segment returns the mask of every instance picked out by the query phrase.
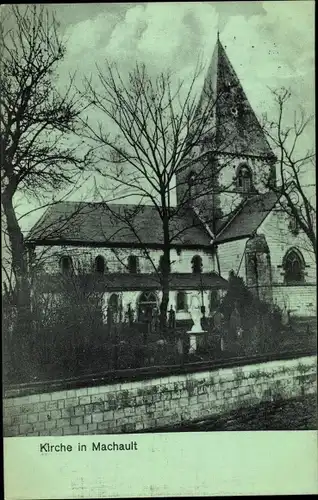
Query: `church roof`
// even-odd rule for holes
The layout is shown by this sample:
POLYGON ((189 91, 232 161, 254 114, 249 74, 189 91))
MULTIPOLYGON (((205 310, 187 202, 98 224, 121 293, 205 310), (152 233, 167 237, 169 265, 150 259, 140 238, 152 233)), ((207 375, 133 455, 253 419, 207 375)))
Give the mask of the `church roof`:
POLYGON ((274 156, 259 122, 251 106, 238 77, 228 57, 222 44, 218 38, 212 58, 205 80, 199 104, 200 107, 211 91, 216 98, 216 102, 213 116, 215 131, 215 140, 214 147, 218 152, 234 154, 242 156, 252 156, 268 158, 273 158, 274 156))
MULTIPOLYGON (((107 245, 163 245, 163 234, 162 223, 158 211, 154 206, 141 205, 113 204, 73 202, 59 202, 49 207, 39 220, 33 227, 26 238, 27 243, 49 242, 58 244, 75 243, 107 245)), ((209 246, 211 238, 189 208, 171 218, 170 226, 171 244, 195 247, 209 246)))
POLYGON ((224 243, 228 241, 249 237, 254 233, 272 210, 277 202, 279 197, 276 193, 271 191, 260 195, 256 195, 246 201, 241 208, 236 214, 225 226, 218 234, 216 238, 217 243, 224 243))
MULTIPOLYGON (((143 289, 148 290, 157 290, 160 285, 158 275, 145 273, 136 274, 124 273, 106 273, 100 277, 93 274, 76 277, 79 281, 87 286, 91 283, 96 291, 116 291, 129 290, 131 291, 143 289)), ((169 277, 170 281, 170 289, 175 290, 199 290, 203 288, 206 290, 213 289, 226 289, 229 282, 214 272, 197 274, 193 273, 171 273, 169 277)), ((52 292, 57 292, 63 289, 63 278, 59 275, 49 275, 49 279, 45 279, 45 275, 39 277, 40 281, 39 285, 43 291, 52 292)), ((65 286, 70 286, 69 277, 65 286)), ((76 283, 72 282, 71 286, 76 283)))
MULTIPOLYGON (((60 202, 49 207, 39 220, 33 227, 26 238, 26 243, 77 244, 107 246, 132 246, 145 245, 162 246, 163 242, 162 224, 157 209, 153 206, 144 206, 112 204, 107 206, 102 203, 60 202)), ((278 199, 278 195, 272 191, 263 194, 254 196, 243 203, 238 209, 233 217, 221 228, 216 237, 216 242, 220 243, 251 236, 257 229, 275 205, 278 199)), ((170 225, 171 245, 197 248, 211 246, 211 236, 195 214, 190 209, 181 213, 171 219, 170 225)))

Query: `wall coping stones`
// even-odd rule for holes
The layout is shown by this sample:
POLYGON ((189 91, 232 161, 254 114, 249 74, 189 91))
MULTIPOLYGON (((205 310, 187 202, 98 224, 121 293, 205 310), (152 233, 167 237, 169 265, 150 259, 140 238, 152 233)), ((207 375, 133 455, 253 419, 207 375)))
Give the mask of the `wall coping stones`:
POLYGON ((110 392, 114 390, 114 386, 120 383, 128 383, 131 390, 140 386, 140 382, 147 387, 154 384, 171 384, 178 383, 182 378, 201 379, 204 371, 209 372, 208 377, 219 376, 219 371, 231 372, 235 379, 235 373, 241 373, 245 376, 247 372, 263 371, 272 371, 282 361, 292 366, 295 359, 302 358, 301 364, 305 366, 312 363, 312 356, 317 356, 316 351, 308 350, 298 352, 272 353, 247 357, 239 357, 228 359, 199 362, 184 365, 158 366, 112 372, 107 372, 103 374, 90 374, 80 377, 50 381, 42 381, 13 385, 4 388, 3 397, 7 399, 33 395, 34 399, 40 393, 40 401, 45 401, 62 399, 73 393, 77 389, 81 389, 81 396, 110 392), (264 363, 268 364, 265 370, 264 363))

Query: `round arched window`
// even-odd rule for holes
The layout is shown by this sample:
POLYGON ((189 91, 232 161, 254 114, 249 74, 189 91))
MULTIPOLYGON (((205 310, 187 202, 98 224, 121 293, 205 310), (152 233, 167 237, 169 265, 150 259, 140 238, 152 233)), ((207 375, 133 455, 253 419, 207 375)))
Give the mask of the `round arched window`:
POLYGON ((72 259, 70 256, 62 256, 60 260, 60 269, 63 274, 67 274, 71 272, 73 268, 73 264, 72 259))
POLYGON ((129 273, 134 274, 138 273, 138 260, 137 256, 134 255, 130 255, 128 258, 128 269, 129 273))
POLYGON ((95 259, 95 272, 102 274, 105 272, 105 260, 103 256, 98 255, 95 259))
POLYGON ((187 309, 187 297, 186 292, 181 291, 177 293, 177 300, 176 307, 177 311, 186 311, 187 309))
POLYGON ((157 300, 156 296, 154 292, 143 292, 140 296, 138 302, 138 320, 141 322, 150 322, 153 316, 157 310, 158 305, 157 304, 157 300))
POLYGON ((192 268, 193 273, 201 273, 202 271, 202 259, 199 255, 195 255, 191 260, 192 268))
POLYGON ((248 165, 244 164, 239 167, 237 175, 237 187, 240 191, 244 192, 248 192, 252 190, 253 183, 252 182, 252 173, 248 165))

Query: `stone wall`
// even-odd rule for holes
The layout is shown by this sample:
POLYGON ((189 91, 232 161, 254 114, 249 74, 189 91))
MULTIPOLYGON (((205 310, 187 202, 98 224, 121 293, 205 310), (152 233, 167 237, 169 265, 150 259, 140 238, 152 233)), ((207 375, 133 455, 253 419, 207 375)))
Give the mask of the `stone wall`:
POLYGON ((246 244, 248 240, 247 238, 224 243, 219 245, 218 250, 219 259, 221 272, 221 276, 226 279, 228 279, 230 270, 232 270, 239 276, 246 280, 246 265, 244 256, 245 255, 246 244))
POLYGON ((301 230, 298 235, 293 234, 289 228, 290 220, 289 216, 283 212, 278 204, 273 211, 269 214, 258 229, 257 234, 264 234, 270 250, 272 270, 272 279, 274 284, 284 284, 284 274, 282 266, 284 257, 289 249, 296 248, 302 254, 305 264, 305 283, 316 284, 316 266, 315 257, 310 243, 308 239, 301 230))
POLYGON ((258 159, 243 157, 230 158, 223 154, 219 159, 219 167, 220 171, 219 178, 219 182, 223 189, 220 195, 220 204, 223 215, 226 216, 230 215, 238 206, 242 201, 242 195, 238 191, 236 185, 236 176, 238 168, 241 164, 247 164, 251 171, 252 175, 253 185, 260 194, 266 191, 265 183, 270 173, 270 166, 263 161, 258 159))
POLYGON ((316 317, 317 311, 316 307, 317 295, 317 288, 315 284, 308 284, 310 285, 287 286, 273 285, 273 300, 282 310, 285 304, 287 308, 292 316, 305 317, 312 318, 316 317))
MULTIPOLYGON (((128 256, 133 255, 138 258, 138 267, 140 273, 155 273, 154 266, 158 269, 160 260, 163 254, 161 250, 152 249, 146 252, 141 249, 118 248, 114 249, 103 247, 96 248, 92 247, 63 245, 63 246, 53 245, 55 246, 39 246, 35 248, 36 256, 40 264, 37 266, 41 271, 52 274, 60 273, 60 257, 71 256, 76 270, 79 265, 81 270, 91 273, 94 269, 94 261, 97 256, 102 256, 105 260, 105 265, 109 272, 128 273, 128 256)), ((215 271, 216 265, 212 253, 198 248, 199 249, 184 249, 178 252, 172 248, 170 253, 171 265, 171 272, 176 273, 192 273, 192 259, 195 255, 199 255, 202 259, 202 273, 215 271)))
POLYGON ((248 166, 252 174, 253 185, 258 192, 262 193, 266 191, 266 183, 271 171, 270 165, 260 159, 220 154, 216 160, 206 157, 195 164, 191 164, 188 168, 184 169, 178 174, 176 182, 176 194, 178 203, 184 203, 185 199, 190 200, 196 206, 204 220, 211 222, 215 217, 227 218, 232 215, 235 210, 242 201, 242 194, 237 187, 236 178, 237 172, 240 165, 244 164, 248 166), (189 178, 191 174, 194 175, 193 185, 190 192, 189 185, 189 178))
POLYGON ((316 356, 307 356, 302 358, 267 362, 239 367, 223 368, 170 376, 163 376, 146 380, 131 382, 123 382, 107 385, 36 394, 20 397, 9 397, 4 400, 3 422, 4 426, 4 436, 33 436, 50 435, 55 436, 66 435, 131 432, 159 428, 170 425, 184 423, 214 415, 220 415, 228 411, 249 405, 255 405, 265 400, 286 399, 316 392, 316 356))
MULTIPOLYGON (((134 255, 138 258, 139 270, 141 274, 154 273, 154 269, 153 265, 158 268, 162 250, 149 250, 150 260, 147 253, 140 249, 127 249, 121 248, 117 249, 105 248, 61 246, 42 246, 36 247, 36 255, 40 262, 39 271, 46 273, 55 275, 60 272, 60 261, 61 257, 70 256, 73 261, 75 269, 79 269, 84 271, 90 273, 94 270, 94 261, 97 256, 102 256, 105 260, 105 264, 109 272, 113 272, 128 273, 126 266, 129 255, 134 255)), ((192 273, 192 259, 195 255, 199 255, 202 259, 202 269, 203 273, 209 273, 215 270, 215 260, 212 253, 199 249, 184 249, 178 252, 174 249, 171 249, 171 271, 174 273, 192 273)), ((135 320, 137 317, 137 312, 140 296, 143 291, 124 291, 118 294, 124 313, 130 304, 135 313, 135 320)), ((169 296, 169 302, 168 309, 172 306, 176 312, 176 320, 190 320, 190 316, 187 309, 183 311, 177 311, 177 291, 171 290, 169 296)), ((203 298, 206 309, 206 314, 209 315, 210 292, 205 290, 203 294, 203 298)), ((108 301, 113 292, 105 292, 103 300, 103 310, 106 315, 108 301)), ((187 303, 190 304, 192 296, 197 294, 197 290, 190 289, 186 291, 187 295, 187 303)), ((159 289, 156 293, 158 309, 161 301, 161 292, 159 289)), ((42 294, 49 301, 51 294, 42 294)))
MULTIPOLYGON (((260 255, 258 259, 259 281, 259 292, 262 299, 273 302, 282 309, 286 306, 292 316, 307 317, 315 317, 317 313, 316 306, 316 265, 309 241, 302 232, 295 236, 290 230, 288 216, 277 206, 266 218, 257 230, 257 238, 264 237, 269 249, 269 254, 260 255), (283 259, 290 248, 296 248, 302 255, 305 263, 304 282, 296 285, 288 285, 284 283, 283 259)), ((247 261, 248 249, 250 242, 247 238, 219 245, 219 256, 221 275, 227 279, 230 270, 234 270, 254 291, 247 261)))
POLYGON ((315 317, 317 313, 316 308, 316 264, 313 252, 309 241, 303 232, 300 231, 298 235, 293 234, 289 227, 290 220, 287 214, 283 212, 278 205, 268 216, 261 225, 258 230, 258 234, 264 234, 270 250, 271 262, 272 288, 273 302, 283 309, 285 305, 290 312, 292 316, 300 316, 315 317), (288 285, 284 283, 284 278, 283 259, 287 252, 290 248, 296 248, 301 254, 305 262, 304 279, 304 283, 292 285, 288 285))

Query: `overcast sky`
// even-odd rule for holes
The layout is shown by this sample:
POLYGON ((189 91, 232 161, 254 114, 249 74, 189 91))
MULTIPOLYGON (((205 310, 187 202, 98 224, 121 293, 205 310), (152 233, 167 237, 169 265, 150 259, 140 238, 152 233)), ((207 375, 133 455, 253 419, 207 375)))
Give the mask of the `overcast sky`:
MULTIPOLYGON (((58 19, 61 23, 61 29, 67 40, 67 56, 60 70, 61 77, 76 69, 79 77, 93 73, 96 62, 101 66, 105 58, 117 61, 123 71, 130 69, 137 60, 144 62, 152 74, 172 67, 182 79, 192 74, 198 57, 202 56, 207 65, 212 55, 218 29, 221 40, 257 115, 267 112, 272 116, 274 112, 271 102, 268 87, 289 87, 293 93, 292 107, 303 106, 309 114, 314 112, 314 3, 310 1, 286 1, 277 2, 229 2, 102 4, 52 4, 48 7, 55 11, 58 19)), ((41 214, 35 213, 24 219, 23 228, 28 229, 41 214)), ((313 137, 309 130, 303 147, 312 145, 313 137)), ((31 206, 24 203, 19 210, 28 210, 31 206)), ((307 182, 314 182, 309 177, 307 182)))

